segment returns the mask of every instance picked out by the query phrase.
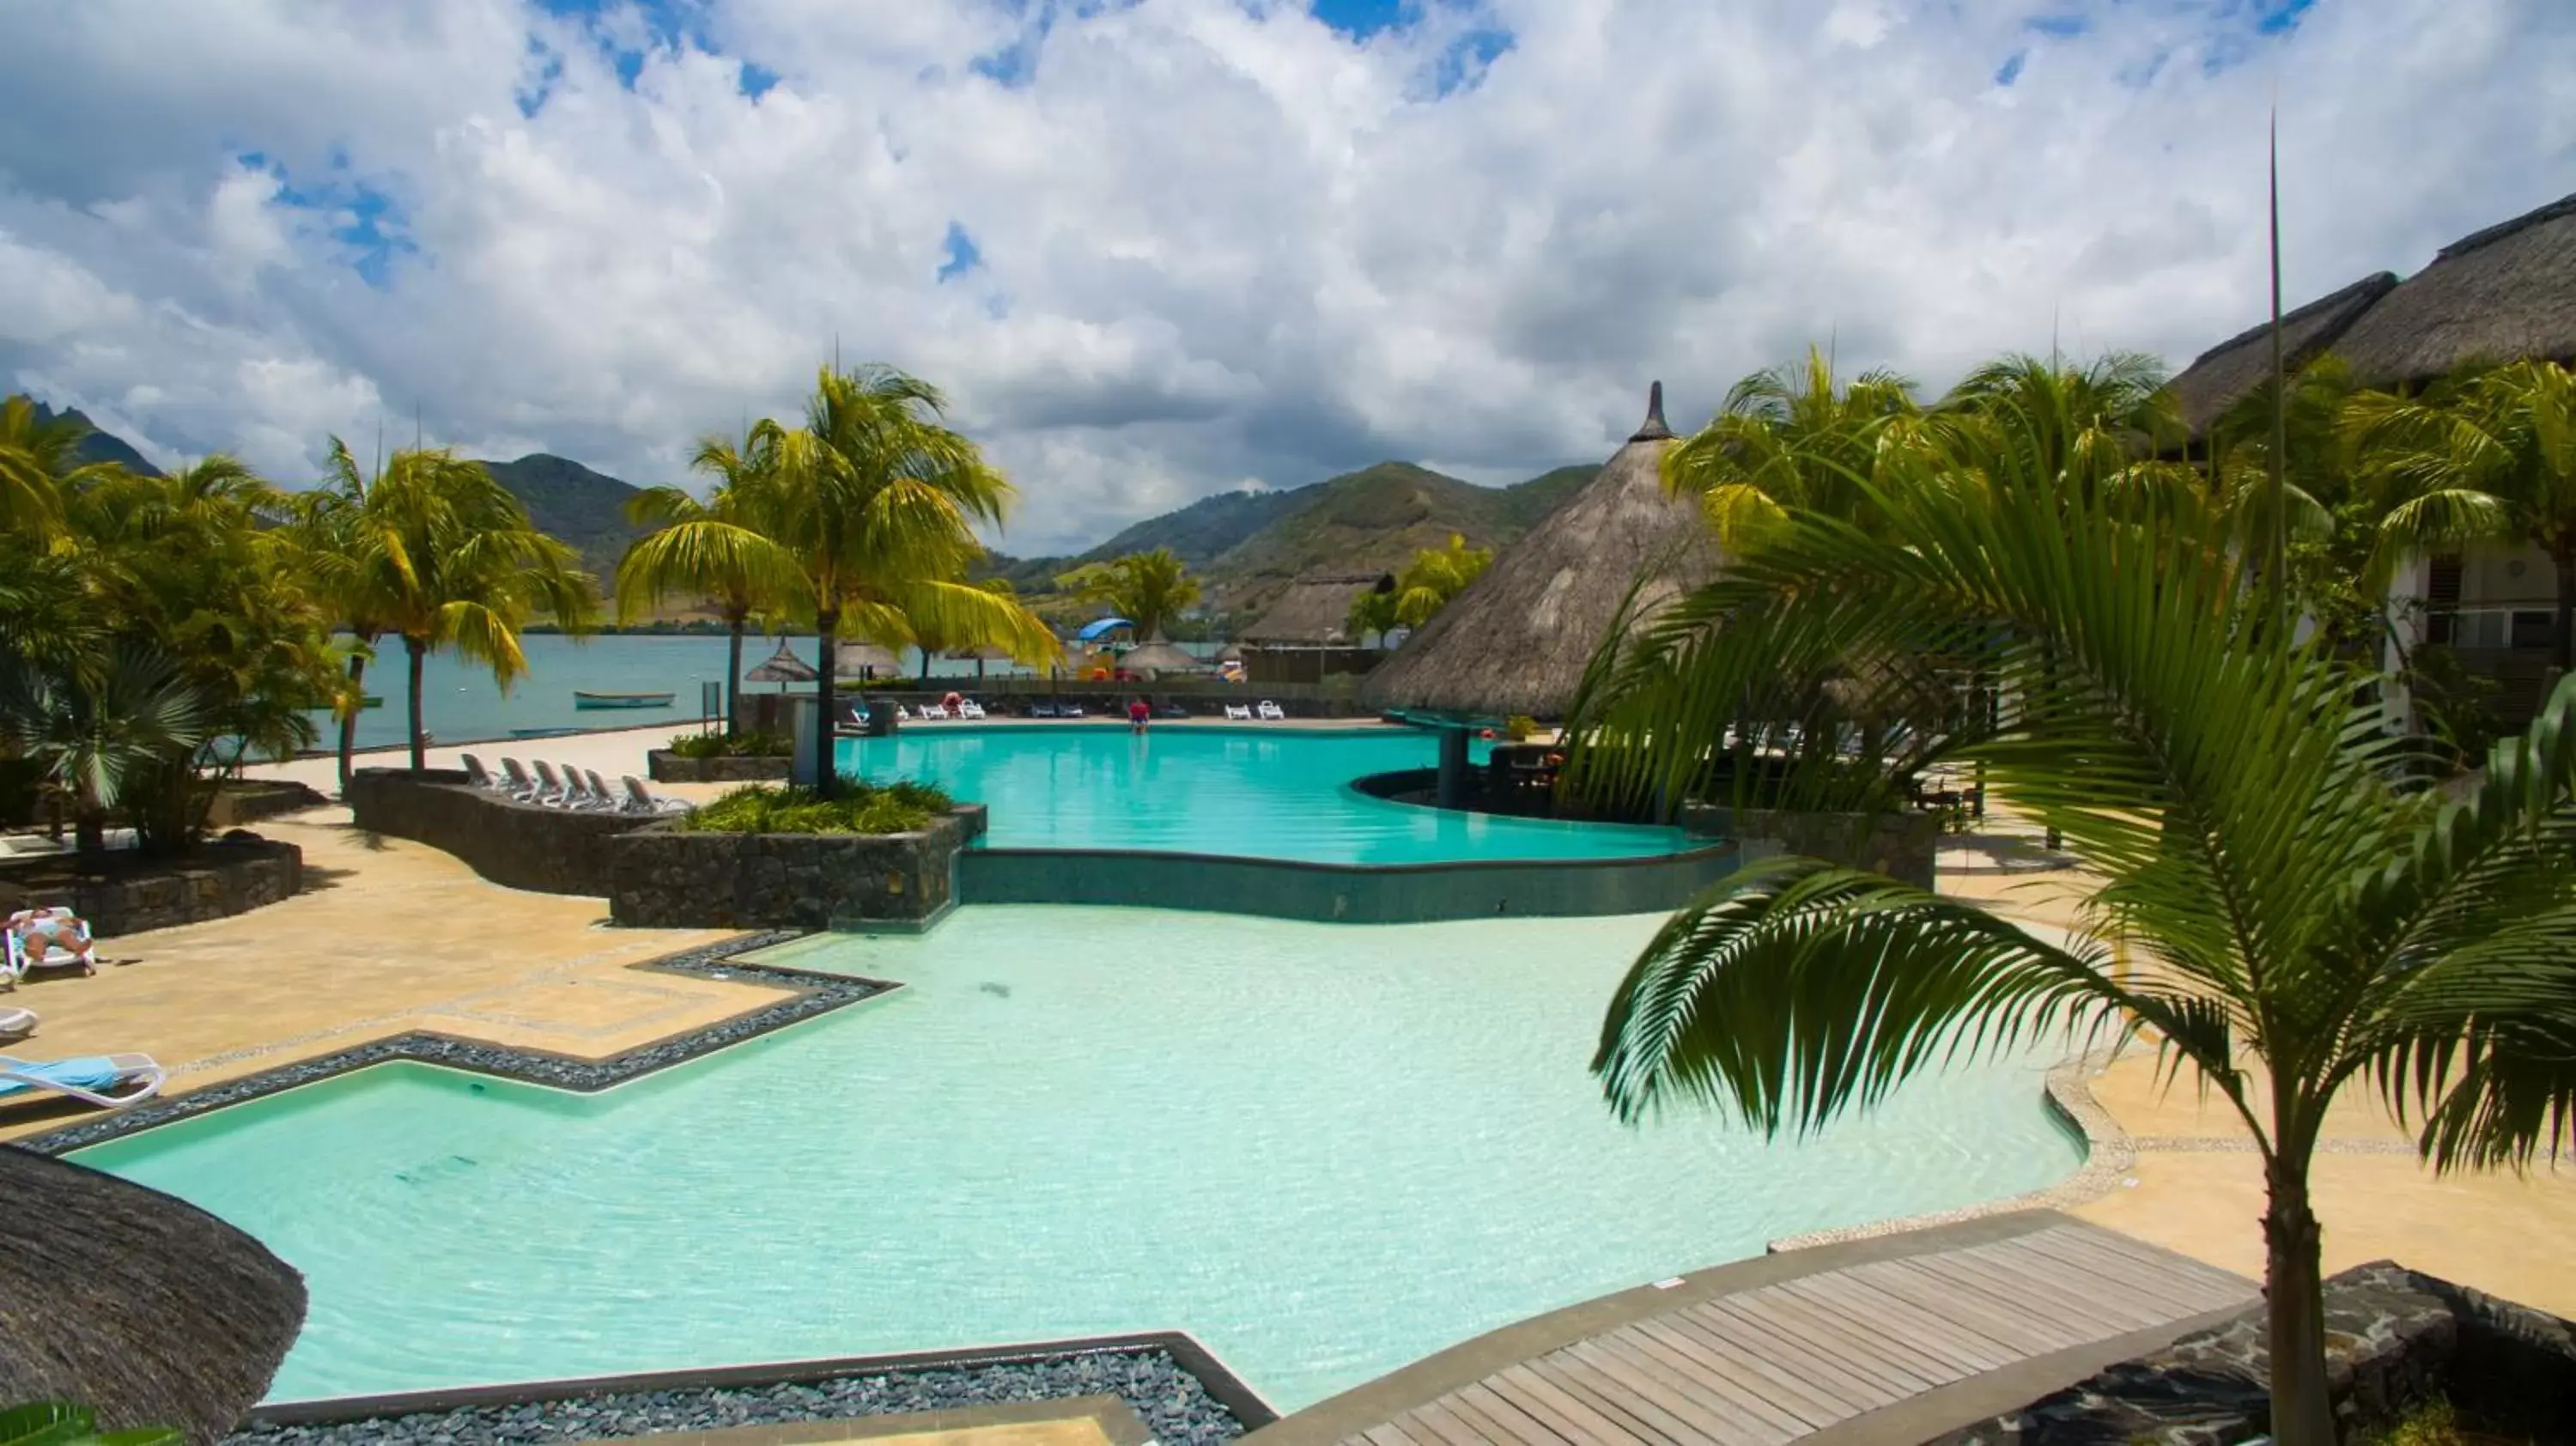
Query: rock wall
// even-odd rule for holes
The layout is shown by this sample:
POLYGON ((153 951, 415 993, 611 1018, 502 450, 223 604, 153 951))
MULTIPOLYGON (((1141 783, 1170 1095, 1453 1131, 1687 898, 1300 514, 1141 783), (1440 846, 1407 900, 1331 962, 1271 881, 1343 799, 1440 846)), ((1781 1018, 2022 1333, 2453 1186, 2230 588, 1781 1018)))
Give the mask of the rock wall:
POLYGON ((699 758, 684 757, 668 750, 657 750, 648 752, 648 776, 655 782, 688 783, 738 783, 788 780, 793 760, 787 756, 754 756, 699 758))
POLYGON ((429 770, 416 776, 399 769, 359 769, 344 794, 360 829, 421 842, 459 857, 483 877, 509 887, 552 893, 601 896, 609 893, 609 843, 617 837, 660 821, 657 815, 581 811, 519 803, 468 784, 461 770, 429 770))
POLYGON ((1839 814, 1730 809, 1699 803, 1683 805, 1678 822, 1692 834, 1738 841, 1745 864, 1780 855, 1800 855, 1866 869, 1927 889, 1932 888, 1942 819, 1936 814, 1839 814))
POLYGON ((303 809, 326 806, 331 801, 316 789, 299 782, 277 780, 231 781, 220 786, 208 810, 207 827, 213 831, 233 828, 303 809))
POLYGON ((231 916, 293 896, 301 887, 301 851, 293 844, 247 836, 202 844, 185 856, 149 862, 118 855, 94 875, 65 859, 52 857, 0 871, 0 916, 27 908, 67 906, 90 923, 95 937, 111 937, 231 916))
MULTIPOLYGON (((2465 1418, 2493 1423, 2518 1439, 2576 1421, 2576 1328, 2564 1320, 2383 1261, 2345 1271, 2325 1281, 2329 1379, 2343 1440, 2365 1441, 2435 1395, 2446 1397, 2465 1418)), ((2185 1337, 2158 1353, 2119 1365, 2001 1417, 1938 1437, 1926 1446, 2225 1446, 2251 1440, 2268 1429, 2266 1318, 2260 1306, 2216 1328, 2185 1337)), ((2542 1442, 2572 1439, 2562 1434, 2537 1436, 2542 1442)))
POLYGON ((955 855, 984 828, 984 809, 965 805, 918 833, 887 835, 758 835, 682 832, 661 826, 626 834, 609 848, 611 916, 620 924, 647 927, 826 929, 872 923, 925 924, 945 913, 955 900, 955 855))

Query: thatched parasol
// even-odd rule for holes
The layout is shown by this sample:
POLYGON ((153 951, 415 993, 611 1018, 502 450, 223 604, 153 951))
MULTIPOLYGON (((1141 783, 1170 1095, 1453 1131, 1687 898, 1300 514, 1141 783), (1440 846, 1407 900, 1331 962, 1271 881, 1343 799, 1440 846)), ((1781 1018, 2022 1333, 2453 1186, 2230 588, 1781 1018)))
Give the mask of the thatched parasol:
POLYGON ((2504 362, 2535 358, 2576 359, 2576 194, 2482 230, 2443 247, 2434 261, 2388 294, 2350 327, 2336 347, 2362 385, 2382 387, 2425 381, 2471 361, 2504 362))
POLYGON ((1132 672, 1156 675, 1171 673, 1205 671, 1210 665, 1158 637, 1129 651, 1118 659, 1120 666, 1132 672))
MULTIPOLYGON (((2218 418, 2266 383, 2271 375, 2270 325, 2267 321, 2205 351, 2171 382, 2182 419, 2193 439, 2201 438, 2218 418)), ((2383 271, 2282 315, 2282 336, 2285 367, 2294 373, 2335 345, 2364 313, 2399 285, 2394 275, 2383 271)))
POLYGON ((901 661, 894 652, 877 644, 861 642, 841 642, 836 645, 835 656, 836 678, 864 678, 871 675, 871 669, 876 674, 892 675, 901 672, 901 661))
POLYGON ((193 1443, 218 1443, 264 1394, 304 1320, 307 1293, 300 1275, 245 1233, 181 1200, 90 1169, 7 1145, 0 1148, 0 1350, 0 1404, 64 1398, 94 1408, 103 1430, 162 1425, 184 1429, 193 1443))
POLYGON ((1647 420, 1598 474, 1496 558, 1486 571, 1364 679, 1360 696, 1373 706, 1466 714, 1560 716, 1639 576, 1651 579, 1638 599, 1641 616, 1715 575, 1718 551, 1701 510, 1690 500, 1665 494, 1660 462, 1675 440, 1663 417, 1659 381, 1651 388, 1647 420))
POLYGON ((971 659, 976 662, 976 675, 979 680, 985 677, 988 663, 996 661, 1014 661, 1014 656, 1009 649, 989 644, 972 647, 949 649, 942 656, 953 661, 971 659))
POLYGON ((773 683, 781 685, 810 682, 818 677, 817 669, 794 654, 786 641, 782 638, 774 655, 745 673, 745 681, 757 683, 773 683))

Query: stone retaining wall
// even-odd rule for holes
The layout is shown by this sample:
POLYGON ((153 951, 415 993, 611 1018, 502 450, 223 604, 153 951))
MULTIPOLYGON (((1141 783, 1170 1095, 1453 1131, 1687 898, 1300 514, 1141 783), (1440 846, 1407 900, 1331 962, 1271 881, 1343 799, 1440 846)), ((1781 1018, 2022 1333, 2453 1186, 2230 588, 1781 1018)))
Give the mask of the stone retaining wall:
MULTIPOLYGON (((2365 1441, 2435 1395, 2446 1397, 2464 1419, 2511 1433, 2511 1440, 2576 1419, 2576 1328, 2564 1320, 2383 1261, 2347 1270, 2325 1281, 2328 1374, 2342 1440, 2365 1441)), ((2006 1415, 1937 1437, 1926 1446, 2036 1446, 2212 1446, 2249 1441, 2268 1429, 2266 1316, 2260 1306, 2213 1329, 2195 1333, 2152 1355, 2118 1365, 2006 1415)))
POLYGON ((237 780, 221 784, 208 810, 207 828, 219 831, 310 808, 325 806, 331 801, 316 789, 299 782, 280 780, 237 780))
POLYGON ((782 782, 789 779, 793 760, 787 756, 726 756, 689 759, 664 748, 648 752, 648 776, 652 781, 675 783, 713 783, 782 782))
POLYGON ((609 893, 610 864, 608 845, 616 837, 659 822, 656 815, 580 811, 519 803, 471 785, 460 770, 429 770, 414 776, 403 769, 357 769, 344 795, 360 829, 421 842, 457 856, 484 878, 509 887, 552 893, 600 896, 609 893))
POLYGON ((1800 855, 1873 871, 1925 889, 1932 889, 1943 820, 1935 813, 1908 813, 1865 815, 1732 809, 1693 802, 1682 807, 1677 822, 1691 834, 1737 841, 1746 864, 1781 855, 1800 855))
POLYGON ((79 865, 58 855, 0 870, 0 916, 26 908, 68 906, 90 924, 95 937, 111 937, 231 916, 293 896, 301 887, 301 851, 294 844, 245 836, 205 843, 184 856, 153 862, 115 854, 98 873, 84 873, 79 865))
POLYGON ((660 826, 624 835, 610 847, 609 897, 612 916, 619 924, 648 927, 825 929, 871 924, 926 926, 955 903, 955 856, 985 825, 983 806, 967 804, 918 833, 886 835, 760 835, 684 832, 660 826))

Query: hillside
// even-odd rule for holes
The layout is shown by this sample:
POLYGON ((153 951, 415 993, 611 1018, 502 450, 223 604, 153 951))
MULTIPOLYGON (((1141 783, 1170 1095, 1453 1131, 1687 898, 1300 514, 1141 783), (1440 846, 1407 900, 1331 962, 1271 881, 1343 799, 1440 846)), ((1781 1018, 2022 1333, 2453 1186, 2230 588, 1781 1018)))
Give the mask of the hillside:
POLYGON ((505 462, 485 462, 486 470, 524 504, 535 526, 571 545, 582 557, 584 566, 600 579, 604 592, 625 549, 644 530, 627 521, 622 510, 637 491, 632 485, 561 457, 540 453, 505 462))
POLYGON ((56 412, 40 401, 34 404, 35 419, 40 426, 58 418, 69 418, 90 429, 77 446, 78 455, 83 463, 118 463, 141 475, 158 476, 160 472, 139 451, 119 437, 96 428, 89 418, 74 409, 56 412))

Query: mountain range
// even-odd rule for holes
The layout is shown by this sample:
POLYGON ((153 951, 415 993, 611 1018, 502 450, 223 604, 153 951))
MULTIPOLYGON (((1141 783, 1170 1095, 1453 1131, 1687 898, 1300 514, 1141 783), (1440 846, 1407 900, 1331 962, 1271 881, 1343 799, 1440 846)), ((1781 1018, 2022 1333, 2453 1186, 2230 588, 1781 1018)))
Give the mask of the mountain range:
MULTIPOLYGON (((1498 549, 1511 543, 1598 472, 1597 466, 1562 467, 1507 487, 1483 487, 1409 463, 1391 461, 1291 489, 1218 493, 1127 527, 1096 546, 1074 555, 1021 558, 992 553, 985 573, 1003 578, 1044 613, 1071 613, 1071 605, 1050 603, 1057 576, 1083 564, 1168 547, 1200 578, 1209 609, 1242 619, 1256 614, 1302 573, 1397 571, 1420 549, 1441 547, 1453 533, 1465 536, 1470 545, 1498 549)), ((592 571, 605 580, 640 529, 623 515, 634 486, 560 456, 541 453, 484 464, 526 506, 533 524, 572 545, 592 571)), ((82 443, 83 458, 153 471, 148 460, 118 437, 93 429, 82 443)))

